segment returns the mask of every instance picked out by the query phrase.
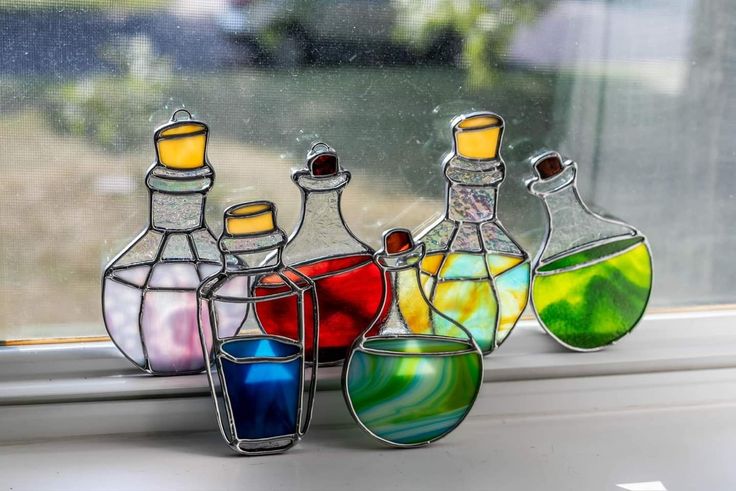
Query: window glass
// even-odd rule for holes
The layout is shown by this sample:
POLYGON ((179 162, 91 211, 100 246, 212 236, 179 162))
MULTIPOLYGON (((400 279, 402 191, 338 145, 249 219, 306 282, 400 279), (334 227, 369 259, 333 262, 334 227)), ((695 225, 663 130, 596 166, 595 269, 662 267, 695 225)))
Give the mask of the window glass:
POLYGON ((638 226, 651 240, 655 265, 654 309, 733 302, 736 264, 721 254, 736 248, 733 163, 736 153, 736 40, 733 28, 736 12, 726 0, 485 1, 353 0, 225 0, 29 1, 0 0, 0 145, 3 163, 0 181, 0 339, 104 335, 100 303, 101 268, 145 226, 148 205, 144 174, 154 157, 152 130, 182 106, 210 125, 209 157, 218 175, 206 208, 210 224, 219 232, 223 208, 242 200, 269 199, 278 203, 280 226, 291 231, 298 216, 300 197, 289 172, 301 164, 311 142, 320 138, 335 148, 354 178, 344 195, 344 215, 357 236, 376 247, 383 230, 394 225, 418 229, 436 219, 443 210, 444 182, 439 162, 450 145, 448 126, 450 116, 474 109, 492 109, 507 119, 503 150, 508 172, 501 193, 499 215, 507 227, 532 253, 539 246, 543 225, 542 204, 526 192, 523 181, 531 175, 524 158, 537 147, 555 148, 579 163, 580 190, 587 203, 638 226))

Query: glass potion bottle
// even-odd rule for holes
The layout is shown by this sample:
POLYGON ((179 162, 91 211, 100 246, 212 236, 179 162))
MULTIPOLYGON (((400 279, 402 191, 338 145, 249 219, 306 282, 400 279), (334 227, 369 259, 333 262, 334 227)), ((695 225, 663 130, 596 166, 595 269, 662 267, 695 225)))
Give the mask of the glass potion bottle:
POLYGON ((577 164, 571 161, 563 162, 558 152, 545 152, 530 160, 536 176, 528 182, 528 190, 544 202, 549 220, 543 245, 534 263, 531 294, 534 311, 540 323, 558 342, 571 349, 581 351, 597 350, 614 342, 632 330, 644 314, 650 295, 652 284, 652 262, 648 242, 640 232, 630 225, 600 216, 591 211, 582 200, 577 189, 577 164))
POLYGON ((204 213, 206 195, 213 183, 215 173, 206 159, 207 125, 193 119, 186 110, 177 110, 169 122, 155 130, 156 163, 148 170, 146 181, 150 197, 149 225, 132 243, 113 259, 104 271, 102 292, 103 316, 107 331, 115 344, 130 361, 148 373, 159 375, 171 375, 201 372, 205 367, 197 329, 196 291, 201 280, 220 269, 220 256, 215 239, 205 222, 204 213))
MULTIPOLYGON (((530 274, 529 256, 509 235, 498 218, 496 211, 498 189, 505 176, 505 165, 499 154, 504 124, 501 116, 488 112, 477 112, 455 118, 452 122, 453 150, 445 159, 444 172, 447 182, 447 204, 444 217, 417 236, 425 243, 427 254, 421 265, 421 282, 426 296, 439 311, 466 327, 485 354, 490 353, 505 340, 527 305, 530 274)), ((415 297, 405 297, 399 301, 402 308, 410 309, 415 297)))
POLYGON ((375 254, 375 261, 387 274, 384 310, 388 315, 379 317, 356 341, 343 370, 343 392, 349 409, 357 423, 372 436, 393 446, 410 447, 425 445, 446 436, 460 424, 470 411, 478 394, 483 375, 482 352, 469 333, 460 325, 436 310, 421 292, 419 264, 424 256, 424 244, 415 245, 408 230, 394 229, 384 234, 384 248, 375 254), (400 308, 399 301, 406 293, 414 300, 400 308))
POLYGON ((303 400, 305 377, 305 344, 318 338, 318 322, 313 282, 299 272, 282 266, 281 252, 287 236, 276 226, 274 205, 266 200, 235 205, 225 211, 223 233, 219 240, 219 248, 224 253, 223 270, 203 282, 198 293, 199 299, 201 349, 208 361, 214 361, 214 372, 207 371, 221 433, 231 448, 240 453, 249 455, 281 452, 293 446, 304 434, 309 426, 316 386, 316 367, 312 367, 309 391, 305 408, 303 400), (278 334, 266 333, 262 326, 273 314, 284 323, 278 334), (258 283, 262 285, 256 293, 252 287, 258 283))
MULTIPOLYGON (((319 361, 324 365, 340 363, 355 339, 375 318, 382 301, 381 295, 382 287, 381 271, 372 260, 373 250, 354 236, 343 219, 340 206, 341 195, 351 176, 349 172, 340 168, 335 151, 324 143, 316 143, 307 154, 307 168, 293 172, 292 178, 302 193, 301 219, 283 251, 283 262, 311 278, 316 286, 320 318, 319 361)), ((275 314, 264 317, 264 329, 270 333, 276 333, 286 323, 275 314)))

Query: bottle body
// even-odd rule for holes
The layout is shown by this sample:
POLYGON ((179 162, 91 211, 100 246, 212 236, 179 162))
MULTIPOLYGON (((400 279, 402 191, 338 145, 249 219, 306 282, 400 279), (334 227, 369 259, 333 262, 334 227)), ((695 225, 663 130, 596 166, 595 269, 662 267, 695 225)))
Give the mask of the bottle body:
POLYGON ((220 259, 215 240, 209 229, 204 226, 185 232, 162 232, 149 228, 115 260, 106 269, 103 281, 103 309, 105 324, 113 341, 126 357, 143 370, 156 375, 169 375, 201 372, 205 367, 197 329, 197 305, 196 292, 200 282, 220 269, 220 259))
POLYGON ((313 298, 313 286, 297 276, 283 271, 270 273, 268 283, 277 282, 287 287, 265 294, 253 295, 249 286, 258 281, 257 277, 218 275, 203 283, 200 293, 201 350, 208 345, 208 338, 214 339, 212 350, 204 350, 214 364, 215 373, 209 373, 211 389, 219 417, 221 432, 231 448, 242 454, 257 454, 282 452, 297 443, 305 430, 301 426, 303 412, 311 413, 311 398, 308 407, 303 408, 306 363, 303 337, 308 333, 313 340, 316 320, 313 298), (262 313, 278 311, 281 318, 288 319, 295 331, 279 335, 267 334, 262 327, 262 313))
POLYGON ((505 341, 527 305, 530 279, 530 262, 528 257, 508 236, 503 228, 496 223, 470 224, 449 223, 445 220, 418 237, 429 245, 427 255, 421 266, 422 286, 425 295, 439 311, 461 324, 468 329, 485 354, 490 353, 505 341), (454 242, 441 240, 442 233, 448 229, 453 230, 454 242), (477 239, 470 246, 465 234, 474 237, 490 237, 481 244, 477 239))
POLYGON ((144 232, 106 267, 103 277, 103 318, 110 337, 123 354, 138 367, 149 373, 159 375, 175 375, 201 372, 206 366, 200 349, 197 322, 196 292, 200 282, 220 269, 221 260, 216 241, 205 221, 204 214, 207 193, 214 181, 214 172, 205 159, 207 127, 204 123, 193 121, 190 116, 187 120, 174 120, 157 130, 155 134, 158 161, 148 170, 146 184, 149 190, 149 224, 144 232))
MULTIPOLYGON (((372 260, 372 256, 366 253, 358 253, 294 264, 292 268, 314 281, 320 318, 319 359, 322 365, 338 363, 344 359, 346 351, 365 327, 373 321, 381 303, 381 275, 372 260)), ((277 335, 289 335, 295 332, 296 327, 293 319, 283 315, 286 311, 276 302, 269 304, 261 304, 256 307, 266 332, 277 335)), ((287 284, 264 277, 255 289, 255 295, 262 296, 284 292, 287 288, 287 284)), ((313 340, 308 337, 306 346, 308 360, 312 361, 313 340)))
POLYGON ((456 339, 436 339, 414 335, 411 339, 375 337, 367 340, 353 352, 347 364, 346 381, 346 390, 350 395, 350 403, 357 419, 375 437, 398 446, 412 446, 423 445, 444 437, 460 424, 472 408, 482 375, 482 356, 470 343, 456 339))
POLYGON ((551 153, 538 158, 536 164, 545 159, 559 160, 554 166, 556 174, 532 182, 529 189, 544 201, 549 220, 545 242, 534 265, 531 295, 534 310, 542 326, 557 340, 566 347, 581 351, 597 350, 618 340, 634 328, 646 310, 652 287, 652 263, 650 247, 645 237, 633 227, 624 223, 604 218, 590 211, 579 196, 576 186, 577 167, 572 161, 563 165, 557 154, 551 153))
POLYGON ((593 350, 613 343, 631 331, 643 316, 650 296, 652 281, 651 256, 648 245, 642 236, 595 244, 591 244, 590 248, 563 256, 546 266, 535 269, 532 287, 532 298, 540 321, 549 332, 565 345, 581 350, 593 350))

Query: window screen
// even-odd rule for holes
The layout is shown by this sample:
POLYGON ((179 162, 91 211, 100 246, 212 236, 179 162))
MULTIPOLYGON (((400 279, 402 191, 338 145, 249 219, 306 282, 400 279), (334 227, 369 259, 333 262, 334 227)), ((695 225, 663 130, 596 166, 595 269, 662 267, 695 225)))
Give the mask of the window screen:
POLYGON ((578 162, 582 197, 600 211, 627 220, 649 236, 655 258, 654 308, 731 303, 736 264, 721 255, 736 248, 733 163, 736 153, 736 52, 733 25, 736 11, 726 0, 495 1, 333 0, 307 1, 225 0, 31 1, 0 0, 0 145, 3 162, 0 180, 0 339, 104 335, 100 303, 100 275, 105 264, 146 226, 148 201, 143 177, 154 157, 152 130, 182 106, 210 125, 209 158, 218 175, 207 205, 208 222, 219 231, 224 207, 243 200, 268 199, 277 202, 281 227, 291 231, 299 213, 300 194, 290 179, 290 170, 301 165, 311 143, 319 138, 335 148, 354 177, 342 200, 346 219, 357 236, 376 247, 383 229, 399 225, 417 230, 443 213, 444 183, 440 162, 450 147, 449 119, 471 109, 496 111, 507 119, 502 152, 508 168, 498 207, 501 220, 532 254, 539 246, 544 224, 541 202, 527 193, 523 181, 532 174, 525 158, 537 148, 554 148, 578 162))

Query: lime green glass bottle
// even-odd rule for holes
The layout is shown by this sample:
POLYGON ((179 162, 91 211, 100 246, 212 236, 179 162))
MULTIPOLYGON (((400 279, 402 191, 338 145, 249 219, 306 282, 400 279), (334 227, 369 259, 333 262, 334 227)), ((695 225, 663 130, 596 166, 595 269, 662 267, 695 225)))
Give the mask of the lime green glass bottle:
POLYGON ((577 189, 577 164, 571 161, 563 162, 558 152, 545 152, 530 160, 536 176, 528 182, 529 191, 543 200, 549 220, 543 246, 534 264, 531 294, 534 311, 542 327, 564 346, 577 351, 594 351, 611 344, 633 330, 645 312, 652 286, 652 262, 650 248, 645 236, 628 224, 602 217, 591 211, 582 200, 577 189))
MULTIPOLYGON (((417 239, 425 242, 427 254, 421 265, 421 281, 425 294, 436 309, 467 329, 485 354, 490 353, 504 341, 515 325, 528 302, 530 271, 529 256, 509 235, 498 218, 496 211, 498 189, 505 176, 505 165, 499 153, 505 121, 500 116, 489 112, 476 112, 457 117, 452 121, 453 149, 445 159, 444 172, 447 182, 447 204, 444 216, 436 223, 418 235, 417 239)), ((399 300, 402 309, 410 309, 414 298, 406 297, 399 300)))

